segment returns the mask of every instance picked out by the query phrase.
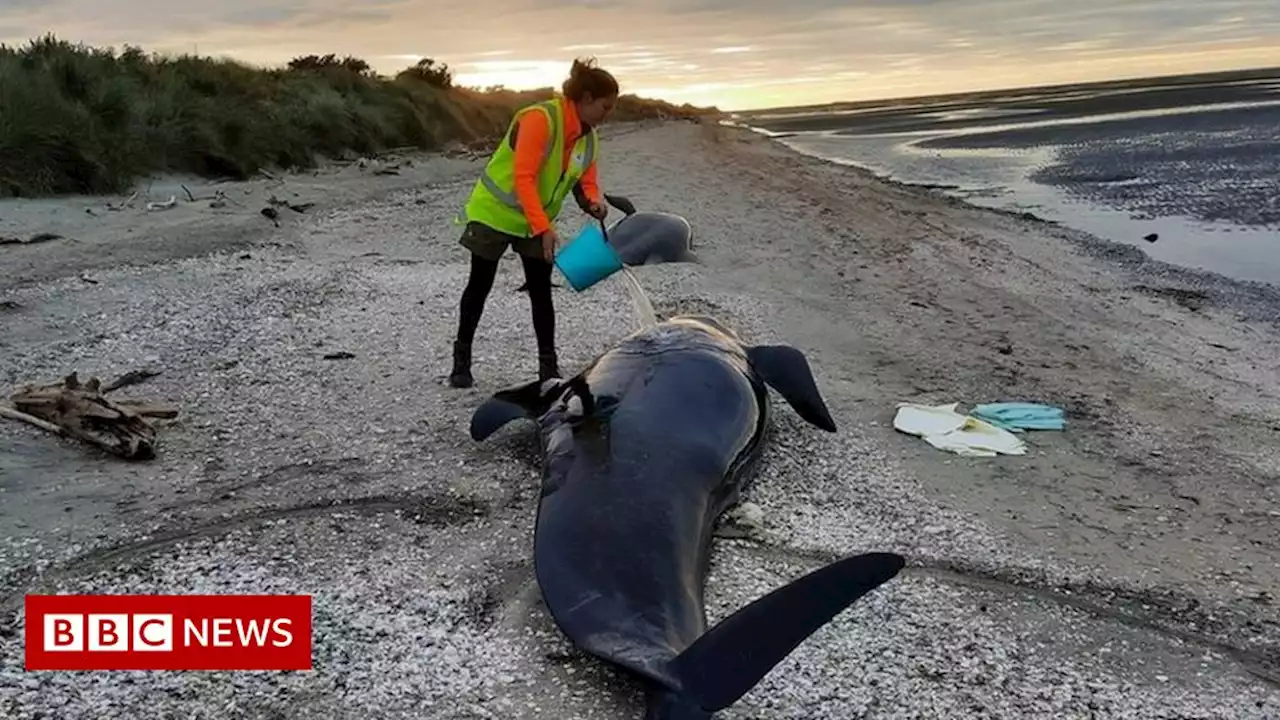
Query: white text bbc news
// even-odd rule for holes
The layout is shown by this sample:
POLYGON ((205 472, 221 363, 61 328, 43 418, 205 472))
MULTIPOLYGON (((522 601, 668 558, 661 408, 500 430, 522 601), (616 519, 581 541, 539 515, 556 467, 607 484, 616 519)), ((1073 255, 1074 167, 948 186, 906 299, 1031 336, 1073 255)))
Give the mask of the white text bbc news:
MULTIPOLYGON (((46 614, 44 618, 43 650, 51 652, 115 651, 120 652, 134 651, 169 652, 174 648, 174 620, 172 614, 46 614)), ((248 620, 241 618, 185 618, 182 624, 182 647, 224 648, 273 646, 286 648, 292 644, 291 620, 287 618, 248 620)))

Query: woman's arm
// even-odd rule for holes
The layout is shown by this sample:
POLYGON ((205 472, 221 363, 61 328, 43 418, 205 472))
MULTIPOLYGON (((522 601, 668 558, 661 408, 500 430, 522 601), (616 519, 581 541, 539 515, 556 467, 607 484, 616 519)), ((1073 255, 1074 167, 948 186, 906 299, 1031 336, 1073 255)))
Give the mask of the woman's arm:
POLYGON ((588 201, 595 204, 602 204, 603 200, 598 181, 597 162, 593 159, 590 165, 586 170, 580 180, 580 183, 588 201))
POLYGON ((537 178, 550 136, 548 119, 544 113, 536 110, 524 113, 518 124, 515 151, 514 190, 525 216, 529 223, 532 235, 536 237, 551 228, 551 223, 542 206, 537 186, 537 178))

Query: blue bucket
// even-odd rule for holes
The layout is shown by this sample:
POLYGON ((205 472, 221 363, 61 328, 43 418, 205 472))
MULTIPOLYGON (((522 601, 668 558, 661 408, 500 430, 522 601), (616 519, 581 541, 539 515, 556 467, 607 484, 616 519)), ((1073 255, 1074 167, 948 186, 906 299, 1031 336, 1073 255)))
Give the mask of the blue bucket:
POLYGON ((608 244, 602 227, 597 224, 589 224, 571 241, 560 249, 555 258, 554 262, 574 290, 581 292, 623 268, 623 263, 612 247, 608 244))

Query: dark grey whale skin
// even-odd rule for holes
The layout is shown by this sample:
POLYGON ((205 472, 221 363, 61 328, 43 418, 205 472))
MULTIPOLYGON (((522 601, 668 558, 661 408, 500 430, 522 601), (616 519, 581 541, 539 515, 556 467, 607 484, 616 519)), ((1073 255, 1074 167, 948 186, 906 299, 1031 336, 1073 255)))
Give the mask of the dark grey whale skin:
POLYGON ((682 315, 632 334, 571 378, 529 383, 503 390, 484 401, 472 415, 471 436, 479 442, 517 418, 536 420, 543 457, 542 489, 535 530, 535 570, 545 603, 558 627, 577 646, 638 676, 648 686, 648 720, 706 720, 744 695, 801 642, 853 602, 895 576, 906 562, 899 554, 871 553, 842 559, 771 592, 708 630, 703 595, 715 522, 725 510, 737 503, 752 477, 768 432, 772 386, 806 422, 833 433, 836 429, 801 351, 788 346, 748 346, 712 318, 682 315))
POLYGON ((605 194, 606 201, 623 212, 625 216, 607 229, 607 239, 624 264, 631 266, 682 262, 699 263, 699 259, 692 251, 692 227, 686 218, 672 213, 648 211, 639 212, 627 197, 605 194))

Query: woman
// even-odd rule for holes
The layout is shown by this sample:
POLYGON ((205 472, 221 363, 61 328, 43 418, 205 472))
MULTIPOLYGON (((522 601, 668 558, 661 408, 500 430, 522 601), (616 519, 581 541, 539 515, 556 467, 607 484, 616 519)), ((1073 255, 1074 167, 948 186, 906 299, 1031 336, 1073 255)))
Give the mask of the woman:
POLYGON ((594 66, 594 61, 574 61, 568 78, 562 85, 563 95, 522 108, 516 114, 507 133, 476 184, 464 210, 467 224, 460 241, 471 253, 470 277, 462 294, 450 385, 457 388, 472 387, 471 352, 474 336, 502 256, 509 244, 521 258, 531 306, 541 380, 560 376, 554 339, 555 323, 551 279, 554 255, 561 240, 553 226, 567 195, 574 191, 581 209, 589 215, 602 221, 608 213, 598 183, 596 160, 598 144, 596 128, 612 110, 620 93, 618 83, 610 73, 594 66))

